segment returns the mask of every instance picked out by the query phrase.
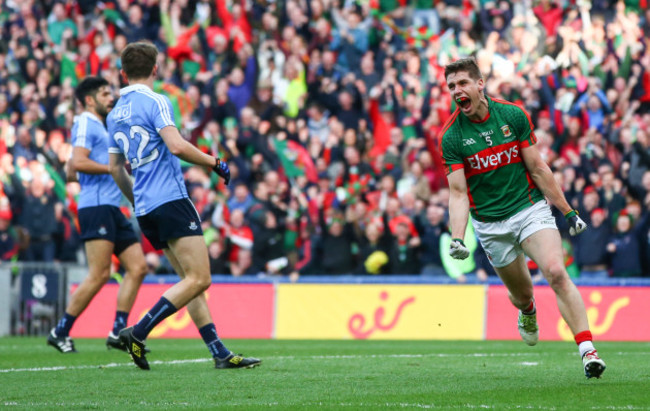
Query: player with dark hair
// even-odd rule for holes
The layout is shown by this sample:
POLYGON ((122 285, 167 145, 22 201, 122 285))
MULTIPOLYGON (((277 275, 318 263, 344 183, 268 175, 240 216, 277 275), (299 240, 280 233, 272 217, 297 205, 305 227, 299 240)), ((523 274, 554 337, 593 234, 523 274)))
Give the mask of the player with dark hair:
POLYGON ((115 101, 108 82, 100 77, 87 77, 76 88, 75 95, 85 110, 75 121, 72 130, 73 153, 67 169, 69 181, 77 178, 81 186, 78 207, 78 213, 81 237, 84 241, 89 269, 88 275, 72 295, 64 315, 48 336, 48 343, 63 353, 76 353, 73 340, 68 335, 75 321, 110 277, 112 255, 116 254, 127 273, 118 291, 115 321, 107 340, 107 347, 127 350, 118 338, 118 332, 126 326, 128 316, 147 270, 144 255, 135 232, 119 208, 122 193, 109 174, 108 163, 108 134, 103 124, 115 101))
POLYGON ((145 339, 156 325, 185 305, 214 359, 216 368, 251 368, 260 364, 261 360, 232 354, 219 339, 204 294, 211 283, 208 254, 202 231, 200 218, 189 197, 184 182, 179 159, 198 165, 212 168, 228 185, 230 172, 226 162, 202 152, 182 137, 174 122, 171 103, 168 97, 152 92, 153 82, 157 74, 156 60, 158 52, 155 46, 144 41, 128 44, 121 54, 122 74, 129 85, 121 90, 119 100, 107 120, 110 138, 109 165, 112 176, 122 191, 133 204, 141 230, 156 249, 162 249, 181 279, 165 292, 149 312, 134 326, 122 330, 119 335, 136 365, 148 371, 149 365, 145 355, 145 339), (135 179, 132 183, 124 167, 128 158, 135 179))
POLYGON ((560 235, 546 198, 565 215, 572 236, 586 230, 586 224, 570 206, 548 167, 535 146, 536 140, 530 118, 522 108, 509 102, 488 97, 484 93, 485 83, 475 59, 466 58, 445 66, 445 76, 449 90, 458 107, 441 131, 442 152, 450 189, 449 207, 452 241, 449 252, 455 259, 466 259, 470 254, 462 241, 470 212, 475 231, 491 263, 507 288, 512 304, 519 309, 518 326, 521 337, 529 345, 536 345, 539 336, 532 280, 525 261, 524 252, 536 263, 556 295, 559 310, 573 333, 581 355, 586 376, 599 378, 606 367, 594 348, 584 304, 579 292, 569 277, 565 267, 560 235))

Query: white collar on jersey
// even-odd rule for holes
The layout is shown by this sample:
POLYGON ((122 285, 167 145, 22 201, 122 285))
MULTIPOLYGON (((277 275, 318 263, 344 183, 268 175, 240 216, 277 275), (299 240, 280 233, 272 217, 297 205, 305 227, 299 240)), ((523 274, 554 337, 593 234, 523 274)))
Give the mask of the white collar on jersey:
POLYGON ((135 91, 143 90, 144 91, 152 91, 149 87, 143 84, 135 84, 122 88, 120 91, 120 96, 122 96, 128 93, 135 91))
POLYGON ((85 111, 80 114, 80 115, 75 117, 73 121, 78 121, 81 117, 85 117, 89 119, 97 122, 103 125, 104 124, 102 120, 99 117, 92 113, 88 111, 85 111))

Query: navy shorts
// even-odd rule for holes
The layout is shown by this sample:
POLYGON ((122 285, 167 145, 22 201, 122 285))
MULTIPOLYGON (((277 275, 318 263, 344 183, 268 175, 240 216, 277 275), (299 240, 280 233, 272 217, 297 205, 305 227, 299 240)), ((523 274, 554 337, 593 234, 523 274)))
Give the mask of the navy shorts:
POLYGON ((86 241, 97 239, 103 239, 114 243, 114 254, 119 256, 123 251, 133 244, 138 242, 138 238, 132 226, 125 217, 118 207, 109 205, 102 205, 78 209, 78 215, 81 234, 81 240, 86 241))
POLYGON ((158 207, 149 213, 137 218, 141 230, 153 247, 157 250, 168 248, 168 241, 177 238, 203 235, 200 218, 194 206, 188 198, 184 198, 166 203, 158 207))

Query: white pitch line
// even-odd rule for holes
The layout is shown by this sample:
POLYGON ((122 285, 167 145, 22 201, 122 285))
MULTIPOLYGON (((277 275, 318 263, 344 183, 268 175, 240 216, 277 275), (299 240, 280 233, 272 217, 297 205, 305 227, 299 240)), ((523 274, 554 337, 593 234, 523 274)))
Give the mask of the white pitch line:
MULTIPOLYGON (((558 406, 528 405, 501 405, 473 404, 464 404, 453 408, 466 409, 496 409, 500 410, 504 409, 508 410, 512 409, 521 410, 561 410, 566 409, 562 406, 558 406)), ((605 405, 601 406, 586 407, 583 409, 594 410, 648 410, 648 407, 641 407, 630 405, 612 406, 605 405)))
MULTIPOLYGON (((443 405, 419 403, 385 403, 381 404, 375 403, 340 403, 332 404, 324 402, 295 404, 291 403, 281 404, 277 402, 260 404, 267 407, 273 407, 277 406, 286 407, 294 406, 315 408, 324 406, 342 408, 346 407, 357 408, 393 408, 424 409, 434 409, 438 408, 451 409, 474 409, 521 410, 561 410, 565 408, 560 406, 528 405, 507 405, 501 404, 497 405, 483 404, 475 404, 467 403, 455 405, 443 405)), ((623 405, 615 406, 609 405, 586 407, 583 409, 596 411, 601 410, 650 410, 650 407, 642 407, 630 405, 623 405)))
MULTIPOLYGON (((130 366, 135 365, 131 362, 127 362, 123 363, 111 363, 99 365, 60 366, 50 367, 21 368, 0 369, 0 373, 23 372, 57 371, 71 370, 92 369, 112 368, 130 366)), ((153 365, 172 365, 194 363, 199 363, 212 361, 212 359, 207 359, 202 359, 175 360, 167 361, 163 361, 157 360, 148 362, 153 365)))
MULTIPOLYGON (((463 357, 514 357, 534 355, 539 355, 535 353, 528 354, 524 353, 489 353, 455 354, 433 353, 431 354, 380 354, 358 355, 334 355, 298 356, 283 356, 265 357, 266 360, 316 359, 330 359, 334 360, 341 359, 359 359, 382 358, 428 358, 463 357)), ((133 365, 132 361, 122 363, 113 363, 94 365, 64 366, 24 368, 20 368, 0 369, 0 373, 25 372, 60 371, 71 370, 113 368, 133 365)), ((212 359, 204 358, 200 359, 174 360, 167 361, 155 360, 150 362, 151 365, 172 365, 207 362, 212 361, 212 359)))
MULTIPOLYGON (((455 405, 447 404, 443 406, 442 405, 419 403, 385 403, 381 404, 377 403, 331 403, 324 402, 308 403, 287 403, 272 402, 268 403, 250 403, 246 406, 256 406, 270 408, 280 407, 284 408, 289 407, 306 407, 313 408, 324 407, 351 408, 355 409, 362 408, 397 408, 420 409, 434 409, 438 408, 451 409, 463 409, 536 410, 552 411, 565 409, 561 406, 527 405, 505 405, 477 404, 467 403, 455 405)), ((32 402, 6 401, 0 403, 1 406, 60 407, 90 407, 94 408, 103 406, 103 403, 93 402, 32 402)), ((596 406, 586 407, 583 409, 596 411, 605 410, 615 411, 620 410, 626 411, 649 410, 650 408, 631 405, 605 405, 601 406, 596 406)), ((141 401, 139 405, 150 407, 192 407, 192 404, 185 402, 155 402, 141 401)))
MULTIPOLYGON (((522 357, 533 356, 536 358, 550 353, 531 352, 529 353, 483 353, 461 354, 440 353, 422 354, 378 354, 356 355, 325 355, 303 356, 280 356, 264 357, 263 360, 298 360, 321 359, 329 359, 333 360, 342 359, 365 359, 388 358, 441 358, 464 357, 484 358, 489 357, 495 358, 500 357, 522 357)), ((133 362, 114 363, 92 365, 62 366, 0 369, 0 373, 35 372, 62 371, 71 370, 113 368, 120 367, 133 366, 133 362)), ((153 365, 175 365, 195 363, 211 362, 212 358, 202 358, 198 359, 174 360, 167 361, 155 360, 149 362, 153 365)), ((629 355, 650 354, 650 352, 638 353, 617 352, 608 354, 609 356, 618 355, 629 355)), ((538 363, 529 363, 523 362, 522 365, 535 365, 538 363)))

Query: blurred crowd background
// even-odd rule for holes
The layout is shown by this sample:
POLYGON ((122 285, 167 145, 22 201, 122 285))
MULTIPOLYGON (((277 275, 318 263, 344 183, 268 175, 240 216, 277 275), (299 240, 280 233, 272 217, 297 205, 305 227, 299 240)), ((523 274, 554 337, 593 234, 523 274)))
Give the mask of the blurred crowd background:
MULTIPOLYGON (((531 113, 539 148, 569 200, 590 227, 578 238, 569 238, 563 216, 557 215, 571 276, 592 278, 650 276, 650 19, 647 0, 506 1, 464 0, 65 0, 0 0, 0 256, 1 260, 85 262, 78 234, 76 201, 80 186, 65 181, 65 164, 71 154, 70 128, 81 107, 74 99, 74 86, 87 75, 103 75, 117 94, 124 85, 120 75, 120 51, 130 42, 147 39, 160 49, 155 91, 168 95, 173 104, 176 123, 183 136, 203 150, 229 159, 233 180, 227 187, 207 170, 187 164, 183 165, 189 194, 201 216, 213 274, 261 275, 413 274, 450 276, 461 282, 474 277, 483 282, 493 273, 470 225, 465 238, 473 256, 461 262, 449 259, 448 190, 439 150, 438 133, 455 108, 444 81, 444 65, 460 57, 475 56, 487 82, 487 94, 517 103, 531 113)), ((173 273, 167 261, 142 239, 151 273, 173 273)), ((122 209, 135 223, 128 203, 122 209)))

